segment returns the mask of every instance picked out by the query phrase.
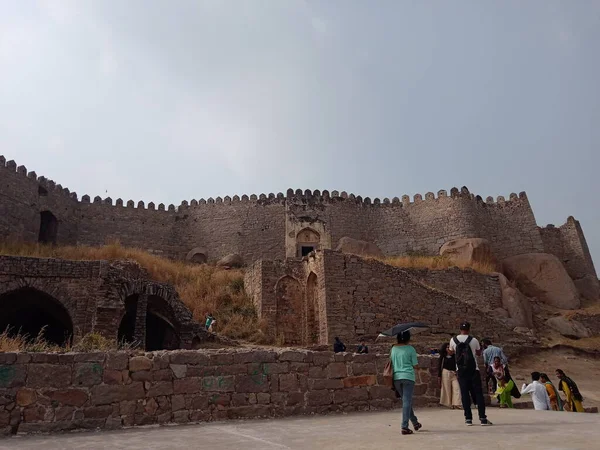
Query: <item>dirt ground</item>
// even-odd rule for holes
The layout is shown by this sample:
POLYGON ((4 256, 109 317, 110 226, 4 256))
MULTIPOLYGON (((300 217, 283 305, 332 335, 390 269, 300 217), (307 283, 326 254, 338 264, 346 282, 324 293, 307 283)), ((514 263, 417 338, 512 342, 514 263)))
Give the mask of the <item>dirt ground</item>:
MULTIPOLYGON (((600 359, 588 354, 568 349, 563 348, 542 350, 534 354, 528 354, 509 361, 510 372, 520 389, 523 382, 531 382, 530 373, 534 371, 545 372, 550 376, 552 382, 557 386, 557 379, 554 373, 557 368, 564 370, 566 374, 576 382, 584 399, 584 406, 600 406, 600 359)), ((530 396, 525 396, 524 401, 531 401, 530 396)))

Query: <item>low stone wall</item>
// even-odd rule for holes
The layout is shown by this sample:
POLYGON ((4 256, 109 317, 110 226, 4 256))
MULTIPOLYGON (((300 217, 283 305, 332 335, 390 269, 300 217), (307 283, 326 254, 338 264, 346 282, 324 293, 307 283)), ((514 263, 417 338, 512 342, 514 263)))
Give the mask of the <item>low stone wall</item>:
MULTIPOLYGON (((47 432, 77 429, 113 429, 126 426, 282 416, 321 413, 389 409, 399 405, 392 390, 383 384, 382 372, 388 356, 371 354, 364 355, 285 349, 276 350, 210 350, 139 353, 124 352, 48 354, 0 353, 0 436, 16 433, 47 432)), ((420 355, 415 392, 415 406, 436 405, 439 397, 434 358, 420 355)))

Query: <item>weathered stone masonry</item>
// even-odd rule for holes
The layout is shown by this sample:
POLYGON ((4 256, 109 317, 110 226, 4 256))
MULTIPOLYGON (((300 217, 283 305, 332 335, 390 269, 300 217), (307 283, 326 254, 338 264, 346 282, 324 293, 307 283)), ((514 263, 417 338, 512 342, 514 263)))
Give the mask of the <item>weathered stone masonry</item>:
POLYGON ((48 325, 46 337, 59 345, 70 336, 77 338, 91 332, 96 332, 110 339, 134 340, 151 349, 191 348, 195 340, 203 340, 205 333, 182 302, 172 286, 152 281, 140 266, 131 262, 83 261, 69 261, 53 259, 0 256, 0 329, 4 330, 7 325, 25 327, 24 332, 36 333, 36 327, 48 325), (148 325, 152 332, 146 335, 148 325))
POLYGON ((514 325, 508 320, 492 312, 502 307, 502 296, 498 275, 485 275, 472 271, 453 270, 441 271, 405 270, 376 261, 328 250, 313 253, 302 260, 270 261, 258 261, 247 269, 245 282, 246 290, 252 298, 262 319, 266 321, 272 334, 289 344, 329 344, 336 335, 348 342, 355 342, 364 338, 372 340, 382 331, 400 322, 423 321, 430 325, 432 332, 450 335, 455 332, 461 321, 469 320, 473 326, 493 339, 507 343, 527 343, 529 338, 513 331, 514 325))
MULTIPOLYGON (((361 355, 282 349, 275 351, 186 351, 131 354, 125 352, 76 354, 0 354, 0 434, 43 432, 91 428, 119 428, 124 426, 282 416, 305 414, 389 409, 400 405, 391 389, 383 385, 382 374, 388 355, 361 355)), ((438 404, 439 396, 436 373, 435 357, 420 356, 414 402, 417 407, 438 404)))
POLYGON ((530 205, 525 193, 485 200, 472 194, 465 188, 421 195, 383 200, 364 198, 343 192, 289 190, 284 193, 183 201, 179 206, 139 202, 94 198, 85 195, 78 199, 76 194, 10 161, 0 156, 0 238, 35 242, 39 240, 69 244, 100 245, 116 239, 126 246, 138 247, 170 257, 214 261, 230 253, 239 253, 247 263, 260 259, 281 259, 308 254, 311 250, 335 248, 339 240, 344 236, 373 242, 387 255, 400 255, 413 252, 437 256, 442 245, 452 239, 476 237, 488 240, 496 257, 500 259, 522 253, 547 252, 555 254, 577 273, 597 277, 580 225, 572 219, 560 229, 560 235, 554 236, 554 232, 538 228, 530 205))

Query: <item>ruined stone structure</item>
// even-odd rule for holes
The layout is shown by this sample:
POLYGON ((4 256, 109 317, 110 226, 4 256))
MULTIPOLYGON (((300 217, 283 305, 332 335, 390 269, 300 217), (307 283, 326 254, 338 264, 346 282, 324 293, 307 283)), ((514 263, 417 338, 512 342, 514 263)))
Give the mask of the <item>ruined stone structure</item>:
MULTIPOLYGON (((45 432, 97 428, 112 429, 124 426, 281 416, 322 413, 379 410, 402 406, 390 388, 383 385, 382 374, 388 355, 359 355, 282 349, 277 351, 245 350, 155 352, 143 354, 130 354, 125 352, 48 354, 0 353, 0 436, 15 433, 45 432)), ((417 372, 414 402, 416 406, 437 405, 439 398, 436 359, 430 356, 421 356, 417 372)))
POLYGON ((0 256, 0 330, 4 331, 8 325, 14 330, 35 337, 45 325, 44 338, 57 345, 64 345, 67 341, 81 337, 90 332, 96 332, 108 338, 137 343, 149 350, 191 348, 205 339, 206 334, 179 298, 172 286, 152 281, 139 265, 129 262, 110 263, 105 261, 67 261, 52 259, 0 256))
POLYGON ((117 238, 125 246, 139 247, 161 255, 200 262, 215 261, 228 254, 238 253, 247 264, 260 259, 273 260, 304 256, 314 250, 335 248, 343 236, 375 243, 386 256, 414 253, 437 256, 442 245, 450 240, 476 237, 488 240, 494 254, 499 260, 519 254, 544 252, 556 255, 567 267, 574 279, 597 276, 581 227, 572 217, 561 227, 538 228, 526 194, 484 199, 472 194, 465 188, 426 194, 424 198, 417 193, 412 200, 407 196, 384 200, 364 198, 343 192, 289 190, 285 193, 184 201, 178 206, 139 202, 94 198, 84 195, 79 200, 75 193, 0 156, 0 238, 38 242, 53 242, 61 244, 101 245, 117 238))
POLYGON ((381 262, 328 250, 314 252, 301 260, 293 259, 282 261, 258 261, 246 270, 245 286, 272 334, 287 344, 307 345, 331 343, 336 335, 349 343, 363 339, 373 340, 382 331, 400 322, 423 321, 431 325, 432 332, 447 335, 454 333, 462 320, 469 320, 474 328, 507 345, 512 342, 527 343, 529 338, 513 331, 515 327, 507 317, 495 312, 503 307, 499 274, 489 275, 456 269, 439 271, 401 269, 381 262))

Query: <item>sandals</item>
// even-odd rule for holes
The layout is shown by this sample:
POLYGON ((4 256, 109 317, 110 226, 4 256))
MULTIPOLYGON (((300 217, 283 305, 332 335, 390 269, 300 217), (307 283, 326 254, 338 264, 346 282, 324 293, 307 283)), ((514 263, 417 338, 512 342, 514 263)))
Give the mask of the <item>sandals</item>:
POLYGON ((413 431, 408 428, 402 428, 401 432, 403 436, 404 435, 410 435, 414 433, 413 431))
POLYGON ((415 431, 417 431, 421 429, 422 428, 422 424, 418 423, 417 423, 413 425, 415 431))

